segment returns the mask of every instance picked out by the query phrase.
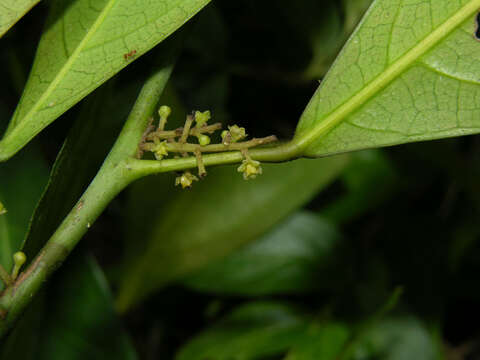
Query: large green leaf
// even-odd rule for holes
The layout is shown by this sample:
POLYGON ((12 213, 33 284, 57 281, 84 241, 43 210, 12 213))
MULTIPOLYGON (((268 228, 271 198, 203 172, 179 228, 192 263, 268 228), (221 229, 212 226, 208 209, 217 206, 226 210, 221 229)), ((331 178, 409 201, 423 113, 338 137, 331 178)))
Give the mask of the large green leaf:
POLYGON ((375 209, 383 202, 393 195, 394 191, 398 181, 398 175, 395 170, 391 161, 380 149, 374 150, 367 150, 354 153, 348 166, 342 174, 340 179, 347 193, 338 196, 334 201, 321 211, 321 216, 337 224, 345 223, 352 220, 370 210, 375 209))
POLYGON ((62 270, 61 274, 55 278, 49 286, 47 292, 40 294, 12 333, 0 347, 0 360, 18 359, 24 360, 97 359, 112 359, 133 360, 137 357, 129 339, 113 309, 113 299, 102 272, 93 259, 81 253, 76 257, 69 261, 62 270))
POLYGON ((93 3, 89 0, 69 1, 55 0, 52 5, 49 19, 38 49, 34 65, 24 92, 3 139, 0 142, 0 161, 9 158, 45 127, 85 96, 134 60, 163 40, 182 25, 210 1, 208 0, 171 0, 167 1, 129 0, 98 0, 93 3))
POLYGON ((340 323, 327 321, 329 322, 316 322, 312 323, 308 330, 295 346, 294 346, 284 360, 337 360, 344 349, 351 336, 352 331, 348 325, 340 323))
POLYGON ((304 148, 306 156, 318 156, 360 149, 476 133, 480 132, 480 69, 480 43, 474 38, 477 28, 476 15, 480 7, 480 0, 376 0, 372 5, 334 64, 306 109, 296 130, 295 141, 304 148))
POLYGON ((215 325, 198 335, 184 347, 180 350, 175 360, 199 360, 210 359, 221 360, 240 359, 247 360, 260 358, 284 353, 300 339, 308 327, 307 319, 289 306, 277 303, 260 302, 244 305, 236 309, 224 319, 215 325))
POLYGON ((253 295, 262 295, 284 293, 295 293, 322 288, 331 278, 330 270, 335 271, 338 278, 338 269, 333 269, 333 261, 341 238, 334 227, 314 214, 303 211, 293 215, 257 241, 248 245, 226 257, 205 267, 186 280, 187 285, 197 290, 226 294, 253 295))
POLYGON ((0 215, 0 262, 6 269, 10 269, 13 262, 12 257, 13 253, 21 249, 23 240, 25 236, 31 216, 40 197, 43 189, 47 182, 48 176, 48 169, 36 147, 32 146, 27 148, 15 159, 10 162, 4 164, 0 164, 0 202, 3 203, 7 210, 6 214, 0 215))
POLYGON ((63 146, 59 153, 51 171, 48 185, 33 216, 25 242, 25 252, 29 258, 33 258, 53 233, 77 201, 95 175, 109 151, 133 102, 135 86, 124 86, 121 93, 114 96, 119 87, 111 83, 104 86, 84 103, 79 115, 68 134, 63 146))
MULTIPOLYGON (((78 116, 69 132, 53 166, 48 184, 32 219, 25 243, 25 251, 30 258, 37 254, 78 200, 98 171, 115 141, 125 120, 133 105, 146 75, 142 74, 135 82, 130 79, 131 73, 139 74, 139 67, 144 67, 151 62, 155 62, 155 67, 163 67, 170 68, 171 63, 181 47, 183 36, 179 33, 163 43, 137 64, 132 66, 132 71, 127 71, 103 86, 83 103, 78 116)), ((166 85, 168 77, 164 79, 166 85)))
POLYGON ((196 184, 190 192, 172 188, 173 177, 169 176, 147 179, 134 185, 131 195, 134 200, 127 214, 134 223, 131 228, 135 230, 130 240, 134 243, 136 250, 128 252, 132 259, 124 277, 120 290, 118 306, 123 311, 166 283, 195 270, 255 239, 291 212, 301 206, 335 178, 347 162, 345 157, 315 160, 299 160, 288 163, 264 165, 264 174, 253 181, 245 181, 238 173, 235 167, 225 167, 212 169, 206 179, 196 184))
POLYGON ((418 319, 410 315, 406 315, 402 317, 392 317, 381 321, 377 324, 369 329, 361 336, 361 340, 357 343, 353 344, 351 351, 346 359, 353 360, 380 359, 381 360, 407 360, 411 359, 434 360, 442 359, 442 351, 434 338, 422 322, 418 319))
POLYGON ((0 37, 2 37, 12 26, 34 6, 41 0, 0 0, 0 37))

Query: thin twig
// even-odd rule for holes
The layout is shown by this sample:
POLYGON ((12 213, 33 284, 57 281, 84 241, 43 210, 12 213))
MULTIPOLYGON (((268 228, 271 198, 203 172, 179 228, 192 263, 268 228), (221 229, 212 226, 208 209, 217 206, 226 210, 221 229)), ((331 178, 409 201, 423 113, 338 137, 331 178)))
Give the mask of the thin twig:
POLYGON ((179 144, 185 144, 190 133, 191 126, 193 122, 193 116, 189 115, 188 115, 184 126, 182 134, 179 140, 179 144))
POLYGON ((198 173, 201 178, 205 177, 207 174, 203 161, 201 151, 197 150, 194 153, 196 157, 197 161, 198 171, 199 171, 198 173))
MULTIPOLYGON (((148 140, 152 140, 155 138, 164 139, 175 138, 181 136, 185 128, 181 127, 174 130, 168 131, 157 131, 149 133, 146 139, 148 140)), ((211 125, 200 127, 201 128, 194 127, 190 129, 189 135, 195 136, 207 133, 213 133, 218 130, 222 128, 222 123, 216 123, 211 125)))
POLYGON ((167 143, 166 147, 169 152, 189 152, 193 153, 198 150, 201 152, 220 152, 245 149, 274 142, 278 140, 276 136, 272 135, 264 138, 254 138, 248 141, 236 143, 232 143, 227 145, 223 144, 215 144, 203 146, 195 144, 185 143, 186 144, 174 143, 167 143))
POLYGON ((143 132, 141 140, 137 149, 136 158, 138 159, 142 158, 143 154, 143 145, 144 145, 148 135, 154 128, 154 127, 152 124, 154 120, 154 118, 152 117, 150 117, 149 122, 144 132, 143 132))

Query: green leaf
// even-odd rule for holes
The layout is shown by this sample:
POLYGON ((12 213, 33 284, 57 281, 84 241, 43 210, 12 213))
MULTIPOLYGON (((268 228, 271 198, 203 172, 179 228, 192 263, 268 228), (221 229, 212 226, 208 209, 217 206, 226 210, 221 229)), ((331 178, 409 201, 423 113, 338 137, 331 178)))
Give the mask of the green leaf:
POLYGON ((297 3, 297 6, 304 9, 304 14, 301 16, 289 16, 297 21, 297 27, 309 29, 307 35, 310 40, 312 47, 312 57, 308 66, 304 73, 304 77, 308 79, 314 79, 323 78, 345 42, 353 31, 373 0, 343 0, 341 8, 337 2, 324 2, 310 1, 318 8, 307 8, 303 2, 297 3), (311 18, 314 23, 309 25, 306 20, 311 18), (322 18, 312 17, 311 14, 318 14, 322 18))
POLYGON ((113 300, 109 289, 101 270, 92 258, 80 254, 66 264, 59 276, 50 284, 47 292, 42 294, 37 300, 41 300, 42 295, 45 301, 36 301, 18 325, 0 348, 0 359, 4 360, 17 359, 34 360, 86 359, 111 359, 132 360, 138 358, 113 308, 113 300))
POLYGON ((7 212, 0 216, 0 262, 8 271, 11 267, 13 262, 12 254, 21 249, 30 219, 34 211, 35 207, 41 196, 43 189, 47 182, 48 176, 48 169, 41 156, 37 147, 32 146, 24 150, 16 159, 4 164, 0 164, 0 201, 5 207, 7 212))
POLYGON ((359 343, 354 345, 353 354, 347 358, 353 360, 365 360, 369 359, 392 360, 406 360, 410 359, 437 360, 442 358, 441 352, 434 338, 422 323, 416 318, 412 316, 402 316, 404 317, 389 318, 382 321, 362 335, 362 339, 359 343))
POLYGON ((108 83, 84 103, 78 117, 70 130, 53 166, 47 187, 33 216, 25 243, 25 251, 29 258, 33 258, 54 232, 64 218, 72 208, 97 172, 109 151, 133 103, 134 94, 138 89, 137 84, 129 85, 108 83))
POLYGON ((398 175, 395 170, 391 161, 381 150, 365 150, 353 154, 350 163, 342 174, 340 179, 346 190, 346 193, 338 196, 333 203, 321 211, 321 216, 337 224, 341 224, 354 219, 370 210, 376 209, 379 205, 393 195, 398 179, 398 175))
POLYGON ((164 1, 98 0, 94 4, 89 0, 70 1, 54 0, 46 29, 41 39, 34 65, 24 92, 3 139, 0 142, 0 161, 8 159, 40 131, 84 97, 127 65, 162 41, 181 26, 210 1, 208 0, 174 0, 164 1))
POLYGON ((41 0, 0 0, 0 38, 22 17, 41 0))
POLYGON ((480 44, 474 37, 477 28, 476 15, 480 7, 480 0, 438 0, 434 1, 412 0, 376 0, 348 42, 306 109, 299 123, 294 140, 307 156, 320 156, 367 148, 476 133, 480 132, 480 64, 477 60, 480 56, 480 44))
POLYGON ((196 184, 191 191, 182 191, 177 188, 173 190, 173 178, 168 176, 153 178, 137 183, 130 196, 135 200, 128 213, 133 220, 132 229, 138 230, 129 241, 135 241, 135 247, 142 250, 130 252, 131 260, 121 285, 118 302, 119 309, 124 310, 174 279, 193 271, 255 239, 291 212, 301 206, 335 178, 347 163, 346 157, 316 160, 299 160, 288 163, 264 165, 264 174, 253 181, 245 181, 233 166, 212 169, 206 179, 196 184), (144 219, 149 219, 147 225, 144 219))
POLYGON ((175 360, 202 360, 207 359, 224 360, 237 359, 247 360, 285 353, 304 334, 308 326, 306 319, 291 308, 285 305, 276 303, 259 302, 248 304, 236 309, 223 320, 200 334, 183 347, 177 355, 175 360))
POLYGON ((285 360, 337 360, 347 344, 352 332, 349 326, 341 323, 331 322, 315 322, 310 327, 306 333, 291 350, 285 360))
POLYGON ((296 293, 320 288, 331 277, 330 272, 335 254, 340 238, 334 227, 314 214, 306 212, 300 212, 293 215, 257 241, 244 247, 223 259, 208 265, 192 276, 186 279, 186 285, 196 290, 226 294, 261 295, 283 293, 296 293))
POLYGON ((42 333, 42 323, 45 318, 45 311, 46 307, 45 298, 45 292, 43 291, 36 296, 19 321, 16 326, 7 337, 0 340, 0 360, 8 360, 12 359, 19 360, 38 360, 38 351, 42 338, 38 335, 42 333))

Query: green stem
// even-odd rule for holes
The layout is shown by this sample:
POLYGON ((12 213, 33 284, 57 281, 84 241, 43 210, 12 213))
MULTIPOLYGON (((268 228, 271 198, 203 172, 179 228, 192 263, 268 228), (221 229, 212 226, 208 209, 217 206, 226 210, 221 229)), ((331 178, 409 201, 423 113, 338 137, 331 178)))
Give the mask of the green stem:
POLYGON ((202 153, 198 150, 196 150, 195 153, 194 152, 197 161, 198 173, 201 178, 206 176, 207 174, 204 163, 203 164, 202 153))
POLYGON ((191 126, 193 122, 193 117, 190 115, 188 115, 186 120, 181 137, 179 141, 180 144, 185 144, 189 135, 191 126))
POLYGON ((222 144, 215 144, 203 146, 195 144, 185 143, 167 143, 166 146, 167 150, 171 152, 190 152, 195 153, 196 151, 205 152, 222 152, 236 150, 248 149, 252 147, 266 144, 271 143, 277 141, 276 136, 270 136, 265 138, 255 138, 248 141, 236 143, 222 144))
POLYGON ((81 198, 40 252, 25 271, 20 274, 16 282, 2 293, 0 299, 0 308, 4 309, 4 317, 0 321, 0 337, 6 333, 43 283, 61 264, 112 199, 131 182, 138 177, 128 165, 130 159, 136 154, 139 142, 154 110, 158 100, 171 73, 172 67, 170 63, 151 76, 144 85, 120 135, 111 151, 98 173, 81 198))
MULTIPOLYGON (((148 140, 152 140, 155 138, 164 139, 175 138, 181 136, 185 128, 181 127, 174 130, 166 131, 161 130, 153 132, 148 133, 148 134, 145 138, 148 140)), ((222 128, 222 123, 216 123, 211 125, 205 126, 199 128, 195 127, 190 129, 189 135, 195 136, 206 133, 212 133, 222 128)))
MULTIPOLYGON (((112 199, 131 182, 146 175, 194 168, 201 164, 195 156, 187 156, 185 151, 194 152, 201 146, 190 144, 180 144, 185 147, 192 146, 192 150, 180 149, 187 157, 168 159, 160 161, 135 159, 139 149, 139 145, 145 137, 145 130, 154 111, 161 93, 170 75, 172 67, 170 63, 149 78, 143 88, 115 144, 98 173, 83 195, 27 269, 19 275, 15 283, 8 286, 0 296, 0 338, 7 332, 41 286, 62 263, 112 199)), ((224 152, 201 156, 204 166, 238 163, 244 158, 240 150, 250 146, 266 143, 261 139, 256 139, 240 144, 220 145, 219 151, 224 152)), ((290 160, 300 155, 300 149, 296 143, 290 142, 276 146, 248 150, 252 159, 267 162, 280 162, 290 160)), ((183 138, 189 134, 191 124, 186 124, 183 130, 183 138)))
MULTIPOLYGON (((138 178, 149 175, 180 170, 191 169, 197 167, 197 159, 193 156, 182 158, 166 159, 161 161, 151 160, 147 160, 129 159, 128 165, 138 178)), ((300 151, 294 142, 289 142, 273 147, 254 149, 249 149, 250 158, 260 161, 267 162, 282 162, 292 160, 300 156, 300 151)), ((224 152, 206 155, 202 155, 203 162, 205 166, 233 164, 241 162, 244 158, 243 154, 239 151, 224 152)))

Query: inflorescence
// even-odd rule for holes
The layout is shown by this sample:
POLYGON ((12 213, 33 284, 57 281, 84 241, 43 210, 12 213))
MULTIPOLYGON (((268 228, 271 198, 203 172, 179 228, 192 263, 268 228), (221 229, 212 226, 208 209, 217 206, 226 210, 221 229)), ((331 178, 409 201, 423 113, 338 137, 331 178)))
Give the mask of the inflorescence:
POLYGON ((205 177, 207 173, 202 158, 202 153, 214 153, 230 151, 240 151, 244 158, 237 171, 242 172, 245 180, 252 179, 263 173, 260 162, 252 159, 248 152, 250 148, 277 141, 276 135, 263 138, 254 138, 246 141, 247 136, 245 128, 234 125, 221 132, 221 143, 211 145, 211 138, 208 134, 212 134, 222 129, 222 123, 207 124, 211 117, 210 111, 196 111, 187 116, 183 127, 168 131, 165 127, 172 108, 164 105, 159 108, 158 113, 160 117, 157 128, 150 124, 144 134, 138 150, 137 157, 142 158, 144 151, 152 152, 157 160, 161 160, 173 154, 174 158, 180 156, 186 157, 192 154, 196 157, 198 170, 198 178, 189 171, 184 172, 176 178, 175 185, 180 185, 184 188, 191 187, 193 182, 205 177), (188 142, 189 138, 196 138, 196 143, 188 142))

